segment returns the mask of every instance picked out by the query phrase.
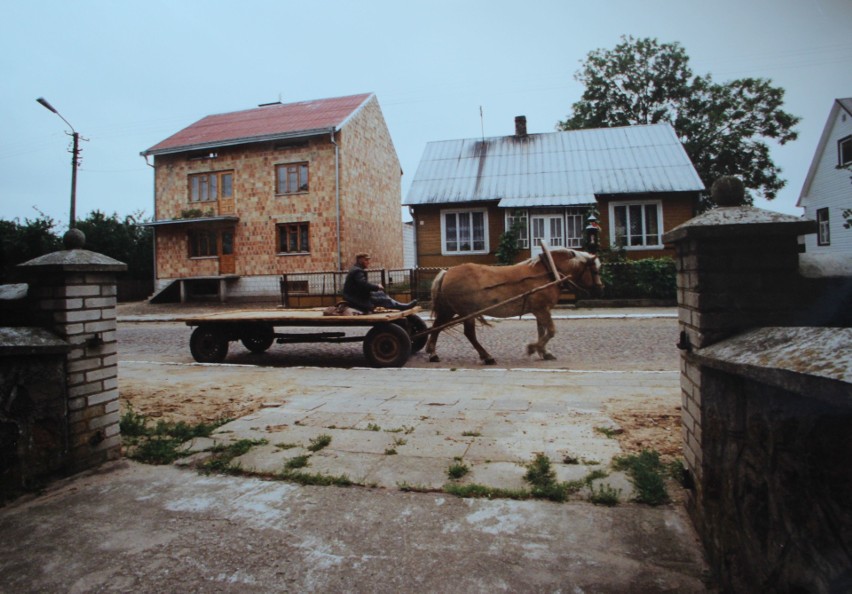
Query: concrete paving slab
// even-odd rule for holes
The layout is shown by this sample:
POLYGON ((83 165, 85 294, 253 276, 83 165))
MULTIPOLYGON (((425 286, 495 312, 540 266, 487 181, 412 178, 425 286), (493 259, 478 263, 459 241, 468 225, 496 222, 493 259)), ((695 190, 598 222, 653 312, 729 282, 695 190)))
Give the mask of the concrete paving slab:
MULTIPOLYGON (((559 480, 580 480, 621 452, 617 442, 594 429, 610 421, 602 409, 613 392, 637 400, 664 392, 680 399, 677 373, 594 373, 491 370, 382 370, 293 368, 283 371, 232 365, 170 366, 181 382, 197 382, 239 393, 265 394, 268 406, 219 428, 212 441, 196 440, 193 451, 219 440, 267 439, 236 461, 263 474, 278 471, 290 457, 310 454, 308 472, 346 476, 370 488, 305 487, 261 478, 201 475, 189 468, 147 466, 124 461, 55 484, 39 497, 24 499, 0 509, 0 592, 144 592, 287 592, 291 591, 420 592, 567 591, 578 592, 704 592, 706 567, 692 527, 679 505, 651 507, 625 503, 608 509, 580 501, 565 502, 460 499, 439 492, 448 481, 447 470, 458 453, 471 470, 462 482, 524 489, 524 465, 535 452, 548 451, 559 480), (333 435, 330 445, 317 453, 303 448, 322 433, 333 435), (405 439, 390 456, 379 445, 405 439), (277 443, 297 443, 300 447, 282 450, 277 443), (390 427, 406 427, 406 432, 390 433, 390 427), (383 431, 363 430, 373 422, 383 431), (461 435, 473 425, 478 435, 461 435), (437 492, 411 493, 400 487, 437 492)), ((134 374, 134 381, 163 382, 162 368, 141 362, 122 362, 120 374, 134 374)), ((622 473, 611 472, 605 481, 629 500, 629 482, 622 473)))

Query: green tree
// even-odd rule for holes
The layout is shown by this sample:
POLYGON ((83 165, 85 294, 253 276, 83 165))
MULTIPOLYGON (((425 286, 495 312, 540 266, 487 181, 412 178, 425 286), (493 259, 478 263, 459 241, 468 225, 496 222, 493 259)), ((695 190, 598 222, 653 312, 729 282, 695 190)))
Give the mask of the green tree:
POLYGON ((139 212, 121 219, 114 212, 110 217, 98 210, 94 210, 85 219, 77 221, 77 226, 86 236, 85 249, 104 254, 127 264, 127 277, 142 280, 153 278, 153 235, 150 228, 141 226, 143 214, 139 212))
MULTIPOLYGON (((752 203, 755 192, 771 201, 786 182, 780 176, 781 171, 770 158, 767 139, 783 144, 796 139, 798 133, 792 129, 801 119, 782 110, 784 90, 771 84, 770 80, 758 78, 742 78, 723 83, 715 83, 709 74, 696 77, 689 66, 689 59, 680 43, 661 43, 655 38, 638 39, 626 35, 614 49, 598 49, 591 52, 575 78, 586 86, 581 99, 573 104, 571 114, 557 124, 557 129, 569 130, 667 122, 672 125, 707 189, 722 175, 733 175, 742 179, 747 190, 747 202, 752 203)), ((705 194, 703 208, 711 206, 705 194)))
POLYGON ((35 219, 26 219, 22 225, 18 219, 10 221, 0 219, 0 281, 5 282, 13 281, 16 277, 15 269, 16 265, 51 252, 62 249, 62 241, 54 231, 56 224, 53 219, 42 214, 35 219))

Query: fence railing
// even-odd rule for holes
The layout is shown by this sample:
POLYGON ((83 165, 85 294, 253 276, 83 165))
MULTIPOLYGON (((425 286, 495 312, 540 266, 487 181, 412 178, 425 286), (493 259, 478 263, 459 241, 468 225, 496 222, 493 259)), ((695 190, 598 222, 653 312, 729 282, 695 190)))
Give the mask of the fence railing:
MULTIPOLYGON (((283 307, 306 307, 332 305, 341 299, 342 291, 347 271, 326 271, 324 272, 300 272, 283 274, 280 281, 281 301, 283 307)), ((397 299, 407 301, 414 299, 423 302, 429 300, 432 281, 443 268, 416 268, 412 269, 367 269, 368 280, 373 283, 382 284, 388 294, 397 299)))

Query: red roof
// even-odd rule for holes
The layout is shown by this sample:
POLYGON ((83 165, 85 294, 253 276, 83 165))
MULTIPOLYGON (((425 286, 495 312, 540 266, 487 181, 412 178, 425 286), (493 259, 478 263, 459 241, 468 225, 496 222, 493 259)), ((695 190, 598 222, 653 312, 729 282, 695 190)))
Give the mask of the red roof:
POLYGON ((272 104, 248 110, 208 116, 185 128, 143 152, 142 155, 178 152, 186 150, 208 148, 306 135, 315 132, 338 128, 373 95, 369 93, 335 98, 323 99, 286 104, 272 104))

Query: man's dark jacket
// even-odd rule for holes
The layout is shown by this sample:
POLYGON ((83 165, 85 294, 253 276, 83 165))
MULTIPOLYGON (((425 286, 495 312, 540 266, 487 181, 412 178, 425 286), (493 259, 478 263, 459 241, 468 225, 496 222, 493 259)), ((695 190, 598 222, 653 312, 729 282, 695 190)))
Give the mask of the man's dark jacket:
POLYGON ((367 311, 373 310, 373 306, 371 300, 371 292, 377 291, 381 290, 379 286, 368 281, 366 270, 360 266, 356 265, 349 270, 343 288, 343 297, 346 302, 359 309, 367 311))

